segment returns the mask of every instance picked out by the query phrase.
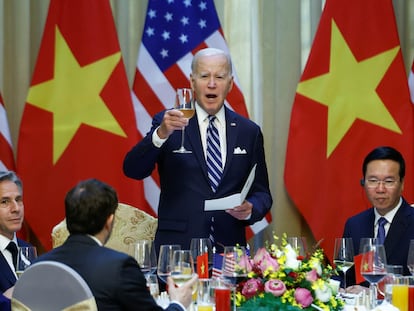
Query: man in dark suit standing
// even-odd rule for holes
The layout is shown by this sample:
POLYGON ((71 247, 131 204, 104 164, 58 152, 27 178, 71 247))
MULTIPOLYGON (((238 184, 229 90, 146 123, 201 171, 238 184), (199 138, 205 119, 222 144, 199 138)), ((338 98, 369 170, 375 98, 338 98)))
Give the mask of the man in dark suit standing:
MULTIPOLYGON (((108 185, 96 179, 90 179, 81 182, 68 192, 65 199, 66 222, 70 236, 62 245, 39 257, 37 261, 52 260, 66 264, 78 272, 90 287, 100 311, 109 310, 162 310, 153 299, 147 287, 145 278, 135 259, 128 255, 103 246, 109 238, 112 231, 115 211, 118 205, 117 195, 114 189, 108 185)), ((169 292, 171 302, 166 310, 173 311, 184 311, 189 306, 192 296, 192 286, 197 282, 197 275, 177 289, 172 279, 168 278, 169 292)))
POLYGON ((15 267, 17 260, 17 248, 20 246, 31 246, 30 244, 21 239, 17 238, 16 233, 21 229, 24 218, 23 189, 22 181, 20 179, 13 171, 0 171, 0 247, 1 251, 0 262, 0 292, 2 293, 14 286, 17 279, 15 271, 15 267))
MULTIPOLYGON (((410 275, 407 265, 408 250, 411 239, 414 239, 414 210, 401 195, 404 188, 405 166, 405 162, 401 153, 392 147, 382 146, 371 151, 364 160, 362 167, 363 179, 362 177, 361 184, 364 188, 366 195, 372 206, 371 208, 351 217, 347 220, 344 228, 343 237, 349 237, 353 239, 354 250, 356 254, 360 254, 360 242, 361 238, 380 238, 382 234, 386 237, 383 242, 386 251, 387 263, 394 265, 402 265, 405 275, 410 275)), ((355 284, 355 280, 349 279, 346 284, 355 284)))
POLYGON ((160 181, 160 194, 158 210, 158 226, 155 239, 157 249, 161 244, 180 244, 184 248, 189 249, 191 238, 210 237, 220 252, 223 246, 246 245, 245 227, 260 221, 271 208, 272 198, 269 188, 268 176, 265 158, 262 132, 258 125, 236 113, 224 105, 226 97, 233 85, 232 65, 230 56, 221 50, 209 48, 198 51, 195 55, 191 65, 192 72, 190 76, 191 87, 195 95, 195 116, 189 119, 185 118, 183 113, 176 109, 168 109, 154 116, 151 129, 147 134, 126 156, 124 162, 124 172, 129 178, 142 179, 150 175, 157 165, 160 181), (221 198, 240 192, 255 164, 257 164, 255 178, 247 197, 241 205, 229 206, 222 206, 223 210, 205 211, 204 204, 206 200, 221 198), (191 153, 173 153, 181 145, 181 129, 185 127, 185 146, 191 153), (215 151, 209 151, 209 131, 217 129, 215 151), (220 169, 218 173, 210 171, 212 162, 220 169), (208 164, 209 159, 212 154, 216 157, 208 164), (214 174, 215 180, 210 179, 214 174))

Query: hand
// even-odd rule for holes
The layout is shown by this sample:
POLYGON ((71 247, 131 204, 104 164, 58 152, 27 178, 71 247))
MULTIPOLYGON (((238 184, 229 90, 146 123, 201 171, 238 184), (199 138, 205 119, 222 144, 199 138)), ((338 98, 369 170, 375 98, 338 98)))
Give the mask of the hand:
POLYGON ((176 287, 172 278, 170 277, 167 278, 168 292, 171 301, 177 301, 181 303, 185 308, 189 307, 192 301, 192 296, 193 288, 198 280, 198 275, 194 274, 192 278, 181 286, 180 287, 176 287))
POLYGON ((182 128, 188 125, 188 123, 189 119, 184 117, 184 114, 180 111, 176 109, 170 109, 172 110, 167 110, 164 115, 163 120, 157 132, 158 136, 163 139, 167 138, 176 130, 182 130, 182 128))
POLYGON ((242 203, 242 205, 234 207, 235 208, 226 210, 226 212, 233 216, 234 217, 239 220, 246 220, 251 215, 253 207, 252 203, 251 203, 246 200, 242 203))

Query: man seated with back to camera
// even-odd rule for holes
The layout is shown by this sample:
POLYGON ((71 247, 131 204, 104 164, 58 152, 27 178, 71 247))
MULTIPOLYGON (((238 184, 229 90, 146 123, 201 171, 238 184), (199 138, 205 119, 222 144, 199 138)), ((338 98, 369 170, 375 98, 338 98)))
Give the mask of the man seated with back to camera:
MULTIPOLYGON (((60 246, 39 257, 38 261, 52 260, 66 264, 79 273, 90 287, 98 306, 98 310, 163 310, 156 303, 146 286, 146 280, 135 259, 128 255, 103 246, 109 239, 113 226, 115 212, 118 205, 118 199, 115 190, 110 186, 96 179, 91 179, 80 182, 67 193, 65 200, 66 223, 70 235, 66 241, 60 246)), ((166 310, 173 311, 183 311, 190 305, 192 297, 192 288, 198 279, 196 275, 182 286, 176 288, 172 279, 168 278, 168 285, 171 302, 166 310)))
MULTIPOLYGON (((365 158, 362 165, 362 171, 363 177, 360 184, 364 187, 366 196, 372 205, 372 207, 353 216, 348 219, 345 224, 343 233, 343 237, 352 238, 355 255, 360 253, 360 242, 361 238, 378 238, 379 219, 382 217, 386 218, 384 247, 386 252, 387 264, 403 266, 403 275, 410 275, 407 265, 407 259, 410 240, 414 238, 414 210, 406 200, 401 196, 404 188, 405 168, 405 162, 403 157, 400 152, 393 148, 388 146, 375 147, 365 158)), ((357 293, 365 288, 360 285, 367 286, 367 281, 356 285, 355 273, 355 269, 353 268, 347 272, 347 284, 352 284, 345 290, 352 293, 357 293)))

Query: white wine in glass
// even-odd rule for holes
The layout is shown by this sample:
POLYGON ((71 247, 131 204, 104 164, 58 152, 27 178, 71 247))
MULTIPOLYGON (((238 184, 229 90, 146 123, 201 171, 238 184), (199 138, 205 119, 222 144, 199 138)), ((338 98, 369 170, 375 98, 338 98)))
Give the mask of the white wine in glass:
MULTIPOLYGON (((174 108, 183 112, 184 116, 184 117, 189 119, 193 117, 195 113, 195 109, 193 99, 193 93, 192 89, 188 88, 179 88, 176 92, 176 99, 174 108)), ((186 149, 184 146, 185 127, 183 127, 182 130, 181 145, 179 149, 173 151, 176 153, 192 153, 192 151, 186 149)))
POLYGON ((333 261, 337 268, 343 272, 344 282, 344 288, 346 288, 346 273, 354 264, 354 256, 353 243, 352 238, 336 238, 335 240, 333 261))
POLYGON ((171 275, 172 268, 171 263, 172 265, 173 254, 175 250, 180 250, 182 246, 178 245, 161 245, 160 248, 158 259, 157 274, 160 279, 165 283, 167 283, 167 277, 171 275))

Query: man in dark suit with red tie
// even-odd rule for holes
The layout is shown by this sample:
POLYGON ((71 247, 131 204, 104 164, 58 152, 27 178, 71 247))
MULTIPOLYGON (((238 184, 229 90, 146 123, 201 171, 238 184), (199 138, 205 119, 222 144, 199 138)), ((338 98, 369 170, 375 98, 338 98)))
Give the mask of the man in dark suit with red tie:
MULTIPOLYGON (((129 151, 124 160, 124 173, 129 177, 140 180, 150 175, 157 166, 160 179, 160 193, 158 209, 158 226, 155 239, 156 248, 163 244, 179 244, 185 249, 189 249, 191 238, 210 237, 220 253, 223 245, 246 245, 245 228, 261 220, 271 208, 272 198, 269 188, 268 175, 265 159, 262 132, 258 125, 225 106, 226 96, 233 86, 232 63, 229 55, 222 50, 207 48, 197 52, 192 60, 190 80, 195 99, 195 115, 188 120, 178 109, 168 109, 154 116, 151 129, 143 139, 129 151), (231 206, 221 206, 221 210, 205 211, 204 206, 206 200, 221 198, 241 192, 251 170, 257 164, 255 177, 247 197, 242 203, 231 206), (185 127, 185 148, 192 153, 174 153, 181 143, 181 129, 185 127)), ((172 107, 174 98, 170 100, 172 107)))
MULTIPOLYGON (((384 244, 387 260, 387 264, 396 265, 402 265, 405 275, 410 275, 407 265, 407 259, 410 240, 414 238, 414 210, 406 200, 401 196, 404 188, 405 166, 405 162, 403 156, 396 149, 386 146, 381 146, 371 151, 365 158, 363 162, 362 169, 363 177, 360 184, 364 187, 366 195, 373 207, 351 217, 347 220, 344 228, 343 237, 348 237, 353 239, 354 250, 356 255, 360 253, 360 242, 361 238, 378 238, 384 244)), ((347 280, 347 284, 355 284, 355 280, 350 272, 351 279, 347 280)))
POLYGON ((15 271, 15 267, 17 259, 17 250, 18 246, 30 246, 30 244, 16 236, 16 232, 21 229, 24 218, 23 189, 22 182, 18 176, 12 171, 0 171, 0 247, 1 251, 0 262, 0 293, 2 293, 14 286, 17 279, 15 271))

